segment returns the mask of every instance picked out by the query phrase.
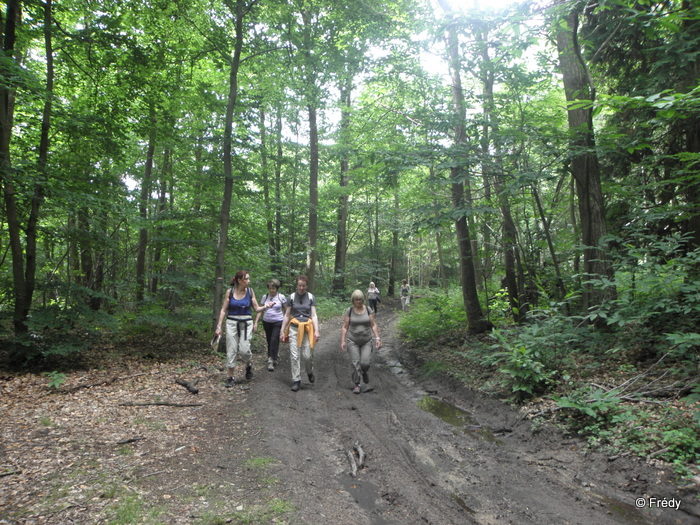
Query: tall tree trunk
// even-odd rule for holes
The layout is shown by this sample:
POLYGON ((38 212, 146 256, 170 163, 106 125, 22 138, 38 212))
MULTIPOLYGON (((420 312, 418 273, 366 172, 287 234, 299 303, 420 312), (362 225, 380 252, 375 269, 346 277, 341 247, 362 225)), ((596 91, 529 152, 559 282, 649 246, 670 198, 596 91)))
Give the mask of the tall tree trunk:
MULTIPOLYGON (((103 301, 100 296, 103 292, 105 276, 105 254, 107 247, 101 245, 94 255, 94 277, 91 289, 94 293, 90 298, 87 305, 94 311, 98 311, 101 309, 103 301)), ((106 231, 106 227, 108 223, 108 212, 104 210, 98 213, 102 231, 106 231)))
POLYGON ((233 187, 232 151, 233 117, 237 99, 237 76, 239 70, 244 36, 243 32, 244 0, 236 0, 235 6, 230 6, 236 10, 233 14, 235 18, 235 42, 229 77, 229 89, 225 120, 224 138, 223 143, 224 191, 219 220, 219 237, 216 250, 215 279, 215 292, 212 315, 212 330, 215 329, 223 298, 225 260, 233 187))
POLYGON ((452 206, 458 213, 455 223, 460 260, 461 283, 463 299, 467 316, 468 329, 472 333, 482 333, 491 329, 492 325, 483 315, 478 295, 470 234, 465 210, 465 182, 466 176, 464 166, 466 159, 463 151, 468 145, 466 131, 466 115, 463 91, 461 81, 461 69, 459 55, 459 45, 457 33, 454 25, 450 25, 447 30, 447 44, 448 48, 452 83, 453 107, 455 121, 454 136, 454 146, 459 158, 451 170, 451 186, 452 206))
POLYGON ((560 300, 564 299, 566 292, 565 285, 563 280, 559 263, 550 231, 550 222, 546 217, 537 186, 534 182, 531 186, 533 195, 544 233, 550 254, 556 277, 556 294, 555 299, 560 300))
POLYGON ((319 158, 318 132, 317 117, 317 108, 313 105, 308 106, 310 138, 309 195, 309 211, 307 255, 306 274, 308 278, 308 283, 309 289, 313 289, 315 283, 317 255, 318 213, 318 180, 319 158))
POLYGON ((282 213, 281 190, 281 181, 283 158, 282 127, 282 109, 281 104, 277 107, 276 124, 276 144, 277 150, 275 160, 275 178, 274 182, 275 194, 274 234, 274 248, 276 257, 273 261, 273 273, 279 276, 282 272, 281 240, 282 213))
MULTIPOLYGON (((568 109, 568 121, 571 134, 571 171, 576 184, 584 258, 584 273, 589 277, 613 279, 613 270, 611 262, 607 254, 600 244, 602 237, 607 233, 598 159, 595 150, 595 142, 591 108, 588 104, 582 107, 568 109)), ((557 30, 556 39, 566 98, 569 103, 576 101, 595 101, 595 89, 581 54, 578 42, 578 12, 572 11, 564 18, 556 23, 557 30)), ((606 300, 616 296, 615 288, 611 286, 604 289, 584 282, 582 307, 584 311, 601 304, 606 300)))
POLYGON ((0 76, 6 80, 0 87, 0 183, 2 187, 12 261, 14 312, 13 310, 13 327, 16 334, 25 334, 28 329, 26 322, 28 318, 34 292, 36 273, 36 239, 39 211, 43 198, 43 190, 48 157, 49 133, 54 75, 53 68, 53 53, 51 39, 52 9, 50 1, 45 4, 44 21, 45 48, 47 55, 47 72, 46 95, 42 119, 38 161, 38 172, 31 197, 28 221, 25 230, 25 238, 22 242, 22 229, 10 149, 14 119, 15 89, 11 81, 18 76, 14 69, 19 66, 18 54, 15 48, 18 27, 21 22, 21 0, 11 0, 6 3, 6 16, 3 22, 2 47, 5 60, 0 66, 0 76))
MULTIPOLYGON (((444 260, 442 236, 442 226, 438 225, 435 232, 436 243, 438 258, 438 275, 442 288, 447 296, 448 290, 447 274, 444 260)), ((433 198, 432 204, 434 211, 434 217, 437 223, 439 224, 440 215, 442 215, 441 206, 436 198, 433 198)), ((431 190, 435 195, 437 192, 432 186, 435 180, 435 169, 432 164, 429 168, 429 178, 431 185, 431 190)))
POLYGON ((481 48, 482 62, 482 69, 481 78, 483 86, 483 113, 484 117, 481 146, 482 152, 482 169, 485 178, 493 180, 503 221, 502 240, 502 246, 504 257, 505 282, 508 293, 511 314, 516 323, 522 322, 526 307, 521 300, 521 295, 516 272, 517 232, 512 215, 509 201, 503 178, 502 164, 501 160, 502 150, 498 135, 499 127, 495 110, 495 105, 493 89, 494 83, 494 75, 492 62, 488 52, 488 37, 487 28, 476 28, 476 39, 481 48), (492 145, 495 155, 490 154, 492 145))
POLYGON ((260 129, 260 137, 261 145, 260 149, 261 155, 261 165, 263 192, 264 212, 268 237, 269 271, 274 272, 275 261, 278 256, 275 250, 274 227, 274 216, 272 204, 270 198, 270 187, 271 183, 269 173, 269 168, 267 151, 268 145, 266 129, 266 115, 264 107, 261 106, 259 111, 260 129))
POLYGON ((306 9, 301 12, 303 23, 303 38, 305 66, 304 74, 307 92, 307 103, 309 130, 310 163, 309 168, 309 208, 308 229, 306 274, 308 278, 308 289, 313 290, 315 285, 317 253, 318 217, 318 183, 319 161, 318 126, 317 120, 318 92, 315 67, 313 57, 313 43, 311 35, 312 25, 312 16, 310 10, 306 9))
MULTIPOLYGON (((690 249, 700 248, 700 177, 696 176, 683 187, 683 193, 689 206, 688 232, 692 235, 690 249)), ((694 115, 686 119, 680 119, 678 124, 683 128, 682 132, 685 136, 685 152, 695 154, 700 153, 700 118, 694 115)), ((688 41, 693 41, 697 42, 700 37, 700 22, 696 16, 692 16, 692 2, 688 0, 682 0, 682 10, 690 15, 683 18, 682 27, 682 33, 688 41)), ((678 91, 685 93, 697 86, 700 78, 700 59, 696 58, 692 67, 687 68, 685 77, 681 81, 678 91)), ((696 268, 694 278, 700 269, 696 268)))
POLYGON ((165 268, 161 268, 160 262, 162 257, 163 247, 163 243, 160 239, 163 230, 162 221, 167 208, 168 179, 172 176, 172 155, 169 147, 164 151, 163 158, 163 164, 160 181, 157 214, 156 239, 153 255, 153 273, 150 290, 153 295, 157 293, 160 280, 159 276, 165 272, 165 268))
POLYGON ((139 232, 136 267, 136 280, 137 284, 136 297, 137 302, 143 302, 146 286, 146 260, 148 244, 148 229, 146 225, 148 217, 148 210, 150 198, 156 139, 156 125, 157 123, 155 105, 151 102, 149 109, 149 137, 147 149, 146 160, 141 188, 139 204, 139 216, 142 223, 139 232))
POLYGON ((47 175, 47 169, 50 138, 49 134, 51 123, 54 79, 54 63, 52 41, 52 5, 51 0, 46 0, 44 7, 44 32, 46 63, 46 91, 42 118, 38 162, 38 178, 35 183, 30 208, 26 231, 26 267, 25 274, 29 306, 31 304, 36 284, 37 252, 37 229, 40 208, 44 198, 44 187, 47 175))
POLYGON ((395 297, 396 274, 400 252, 399 243, 399 225, 400 207, 399 184, 394 184, 394 201, 392 221, 392 235, 391 254, 389 274, 389 280, 387 288, 387 296, 391 297, 395 297))
POLYGON ((332 288, 332 292, 337 296, 345 290, 345 271, 348 242, 347 235, 348 200, 347 188, 349 181, 349 155, 348 132, 350 121, 351 93, 353 80, 351 75, 347 75, 344 79, 340 91, 341 115, 340 125, 341 143, 340 176, 339 175, 340 192, 337 216, 337 232, 335 252, 334 274, 332 288))

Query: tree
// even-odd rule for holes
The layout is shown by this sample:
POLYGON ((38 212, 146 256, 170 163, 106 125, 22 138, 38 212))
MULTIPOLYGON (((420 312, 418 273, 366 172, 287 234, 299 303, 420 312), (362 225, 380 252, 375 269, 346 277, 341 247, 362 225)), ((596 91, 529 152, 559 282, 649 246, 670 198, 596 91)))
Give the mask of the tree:
POLYGON ((228 232, 234 180, 233 175, 232 149, 233 137, 233 123, 238 93, 238 77, 244 40, 245 36, 243 22, 246 11, 246 5, 244 0, 236 0, 235 4, 231 3, 227 4, 234 19, 235 31, 235 43, 230 62, 229 85, 228 98, 224 128, 223 153, 224 179, 224 190, 221 206, 219 236, 216 251, 215 282, 216 282, 212 318, 212 329, 214 329, 218 318, 218 313, 221 309, 224 280, 225 257, 228 240, 228 232))
MULTIPOLYGON (((465 182, 467 178, 465 172, 466 158, 469 147, 466 131, 466 112, 464 95, 462 87, 458 35, 453 21, 449 21, 446 31, 447 50, 449 55, 449 59, 452 88, 454 120, 454 160, 451 170, 451 189, 457 239, 460 256, 461 284, 464 303, 470 332, 475 333, 481 333, 491 329, 493 325, 484 318, 477 291, 472 249, 471 236, 467 220, 467 203, 465 199, 465 182)), ((441 2, 445 10, 449 13, 449 7, 441 2)))
POLYGON ((578 40, 579 12, 585 5, 579 2, 567 13, 556 20, 555 26, 558 55, 563 76, 564 88, 569 107, 567 111, 571 136, 570 157, 570 170, 576 184, 584 259, 584 268, 585 280, 582 306, 586 311, 615 296, 614 286, 602 287, 595 287, 590 280, 597 278, 613 280, 613 268, 609 256, 602 245, 603 239, 607 232, 599 163, 596 152, 592 104, 595 99, 595 88, 582 56, 578 40))

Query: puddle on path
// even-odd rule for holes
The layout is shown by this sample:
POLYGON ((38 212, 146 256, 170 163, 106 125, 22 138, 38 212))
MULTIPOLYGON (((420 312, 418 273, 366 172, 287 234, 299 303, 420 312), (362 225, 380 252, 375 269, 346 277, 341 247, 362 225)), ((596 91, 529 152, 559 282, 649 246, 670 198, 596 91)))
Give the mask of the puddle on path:
POLYGON ((473 418, 471 414, 466 411, 459 408, 448 402, 429 395, 425 395, 418 402, 419 408, 436 416, 454 427, 459 431, 475 439, 480 439, 500 445, 504 444, 494 436, 490 428, 481 426, 477 420, 473 418))
POLYGON ((346 475, 341 475, 338 479, 349 497, 360 507, 365 510, 370 518, 373 525, 397 525, 396 521, 384 517, 391 505, 390 498, 386 495, 381 494, 379 488, 372 481, 351 478, 346 475))

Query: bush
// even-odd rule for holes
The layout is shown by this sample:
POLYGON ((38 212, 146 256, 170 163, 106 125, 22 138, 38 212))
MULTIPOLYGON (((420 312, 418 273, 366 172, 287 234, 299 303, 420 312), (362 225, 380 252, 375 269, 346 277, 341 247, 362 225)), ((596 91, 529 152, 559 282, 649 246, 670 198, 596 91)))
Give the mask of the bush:
POLYGON ((526 345, 521 343, 511 344, 499 331, 495 330, 491 333, 498 343, 491 348, 502 350, 489 355, 485 360, 488 364, 498 366, 498 371, 506 377, 501 382, 513 393, 515 401, 521 401, 542 392, 547 388, 554 373, 547 364, 539 347, 526 345))
POLYGON ((434 340, 440 336, 466 327, 467 322, 461 292, 457 293, 452 290, 446 294, 429 291, 421 291, 421 298, 416 298, 415 292, 411 309, 403 314, 398 324, 398 328, 402 337, 411 342, 426 342, 434 340))

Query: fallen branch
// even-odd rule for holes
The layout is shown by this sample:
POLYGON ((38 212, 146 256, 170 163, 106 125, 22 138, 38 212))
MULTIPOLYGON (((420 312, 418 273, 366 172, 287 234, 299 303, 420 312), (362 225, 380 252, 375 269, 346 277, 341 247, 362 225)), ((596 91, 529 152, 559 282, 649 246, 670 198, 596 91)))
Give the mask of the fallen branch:
POLYGON ((156 406, 184 407, 196 407, 203 406, 203 404, 188 404, 165 402, 139 402, 141 403, 133 402, 127 402, 123 403, 120 403, 119 406, 135 407, 156 406))
POLYGON ((354 448, 358 455, 357 465, 359 469, 360 469, 364 468, 365 454, 363 450, 361 445, 359 443, 355 443, 354 448))
POLYGON ((647 457, 647 462, 648 462, 653 458, 657 456, 661 455, 669 451, 670 449, 670 445, 669 447, 665 447, 654 452, 649 454, 647 457))
POLYGON ((131 438, 122 440, 117 442, 116 444, 121 445, 127 444, 143 440, 146 439, 143 437, 138 437, 134 438, 131 438))
POLYGON ((194 380, 196 381, 191 382, 187 382, 183 380, 177 378, 174 382, 184 387, 191 393, 196 395, 199 391, 196 385, 198 383, 199 379, 194 380))
POLYGON ((12 470, 14 471, 10 471, 2 472, 0 474, 0 478, 3 477, 5 477, 13 475, 21 474, 21 471, 19 470, 12 470))
POLYGON ((94 387, 108 385, 117 381, 120 381, 146 375, 145 373, 139 373, 129 376, 115 377, 95 383, 78 385, 65 390, 61 390, 62 393, 71 393, 81 389, 94 387))
POLYGON ((357 477, 357 473, 358 469, 357 464, 355 460, 354 455, 350 450, 347 451, 347 455, 351 468, 351 474, 353 477, 357 477))

